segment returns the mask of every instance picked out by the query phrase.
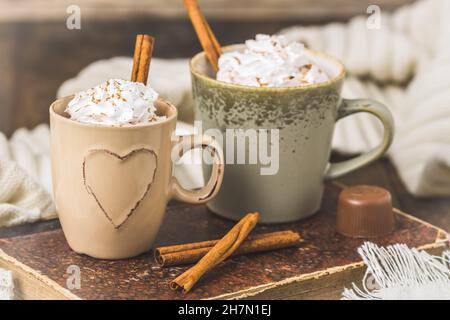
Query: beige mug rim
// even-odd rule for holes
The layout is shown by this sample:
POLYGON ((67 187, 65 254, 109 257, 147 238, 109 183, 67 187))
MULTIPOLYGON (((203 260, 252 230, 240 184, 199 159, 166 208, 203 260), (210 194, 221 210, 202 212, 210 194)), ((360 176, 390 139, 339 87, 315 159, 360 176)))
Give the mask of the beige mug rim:
MULTIPOLYGON (((230 83, 217 80, 208 76, 196 69, 195 65, 199 59, 203 58, 207 55, 203 50, 192 57, 189 62, 190 72, 197 77, 212 84, 226 88, 247 91, 276 92, 281 92, 297 90, 302 91, 310 91, 319 88, 328 87, 344 79, 346 73, 346 69, 344 65, 340 60, 333 57, 322 52, 310 49, 304 49, 309 53, 314 56, 327 60, 338 66, 340 70, 336 76, 324 82, 307 86, 274 87, 257 87, 245 85, 230 83)), ((222 47, 224 51, 240 48, 244 46, 244 44, 234 44, 222 47)))
POLYGON ((50 116, 56 120, 61 121, 69 125, 90 128, 94 128, 102 130, 132 130, 150 127, 154 127, 161 126, 172 121, 176 121, 178 112, 176 107, 168 101, 161 98, 156 99, 156 103, 164 103, 169 107, 169 111, 170 115, 166 116, 166 119, 159 121, 155 122, 141 123, 133 125, 125 125, 121 126, 115 125, 106 125, 86 123, 81 122, 72 120, 58 113, 54 110, 54 106, 58 103, 65 99, 73 97, 74 95, 62 97, 56 100, 50 105, 49 110, 50 116))

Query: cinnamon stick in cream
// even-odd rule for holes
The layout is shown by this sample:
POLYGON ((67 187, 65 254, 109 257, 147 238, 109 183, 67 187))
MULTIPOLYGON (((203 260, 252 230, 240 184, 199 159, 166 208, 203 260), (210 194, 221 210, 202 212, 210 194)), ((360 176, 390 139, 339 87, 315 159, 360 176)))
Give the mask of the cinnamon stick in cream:
POLYGON ((134 55, 133 60, 133 65, 132 72, 131 81, 135 82, 139 82, 147 84, 147 80, 148 76, 150 63, 154 44, 154 38, 148 35, 137 35, 136 39, 134 55))
POLYGON ((206 54, 206 55, 212 66, 215 73, 217 73, 218 69, 218 60, 222 52, 220 45, 213 33, 209 25, 204 16, 201 12, 198 5, 196 0, 184 0, 184 4, 188 12, 191 21, 193 25, 199 39, 201 45, 206 54))

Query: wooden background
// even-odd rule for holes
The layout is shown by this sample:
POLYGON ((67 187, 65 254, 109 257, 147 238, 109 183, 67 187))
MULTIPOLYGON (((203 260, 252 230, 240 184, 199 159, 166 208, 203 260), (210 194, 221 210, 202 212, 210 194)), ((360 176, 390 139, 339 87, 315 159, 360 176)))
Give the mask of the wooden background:
MULTIPOLYGON (((365 12, 368 6, 372 4, 378 5, 385 10, 389 10, 414 0, 198 0, 202 9, 208 17, 223 20, 259 20, 290 19, 297 20, 301 19, 312 20, 341 20, 365 12)), ((181 0, 128 0, 124 1, 108 0, 5 0, 0 0, 0 20, 6 21, 31 20, 60 20, 66 18, 66 9, 69 5, 76 4, 81 8, 84 18, 100 20, 127 19, 131 16, 155 16, 171 18, 185 17, 185 13, 181 0)))

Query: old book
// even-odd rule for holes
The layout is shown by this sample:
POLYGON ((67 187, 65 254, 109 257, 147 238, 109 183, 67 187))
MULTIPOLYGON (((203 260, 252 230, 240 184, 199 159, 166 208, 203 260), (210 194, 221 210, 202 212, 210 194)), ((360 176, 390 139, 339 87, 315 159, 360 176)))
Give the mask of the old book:
MULTIPOLYGON (((21 299, 247 299, 340 299, 342 290, 353 282, 360 283, 364 272, 364 266, 355 250, 366 240, 346 238, 335 232, 335 205, 340 188, 335 185, 327 185, 321 210, 311 218, 299 222, 280 225, 258 225, 254 233, 290 229, 298 231, 303 239, 299 248, 289 248, 271 252, 232 257, 204 276, 188 294, 170 291, 169 282, 190 266, 161 268, 154 263, 151 251, 133 259, 114 261, 98 260, 74 253, 68 246, 60 229, 35 233, 23 236, 0 239, 0 267, 12 270, 15 284, 15 297, 21 299)), ((220 238, 234 223, 218 217, 203 206, 174 204, 168 208, 164 222, 155 245, 167 245, 220 238)), ((384 245, 402 243, 437 254, 447 247, 449 238, 447 233, 440 229, 397 210, 397 226, 395 232, 385 238, 373 240, 377 244, 384 245)))

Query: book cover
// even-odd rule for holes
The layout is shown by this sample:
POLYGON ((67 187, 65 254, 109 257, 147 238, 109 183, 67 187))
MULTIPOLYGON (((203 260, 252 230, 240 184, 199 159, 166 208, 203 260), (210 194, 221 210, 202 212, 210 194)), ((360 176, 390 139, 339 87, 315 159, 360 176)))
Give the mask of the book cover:
MULTIPOLYGON (((300 299, 339 299, 343 288, 361 280, 364 273, 364 266, 356 250, 366 239, 354 239, 342 236, 335 231, 336 200, 341 188, 331 183, 326 187, 321 210, 311 218, 293 223, 274 225, 258 225, 252 233, 291 229, 300 232, 302 241, 299 247, 233 257, 227 260, 205 275, 188 294, 171 291, 168 283, 190 266, 160 267, 154 262, 152 251, 135 258, 115 261, 99 260, 73 252, 66 243, 62 229, 46 231, 23 236, 0 239, 0 267, 12 270, 15 284, 15 297, 19 299, 300 299)), ((155 246, 175 244, 221 238, 234 223, 213 214, 204 205, 196 206, 181 204, 174 204, 168 207, 163 225, 159 233, 155 246)), ((445 231, 396 209, 396 230, 387 237, 369 240, 381 245, 402 243, 438 254, 447 247, 449 237, 445 231)))

